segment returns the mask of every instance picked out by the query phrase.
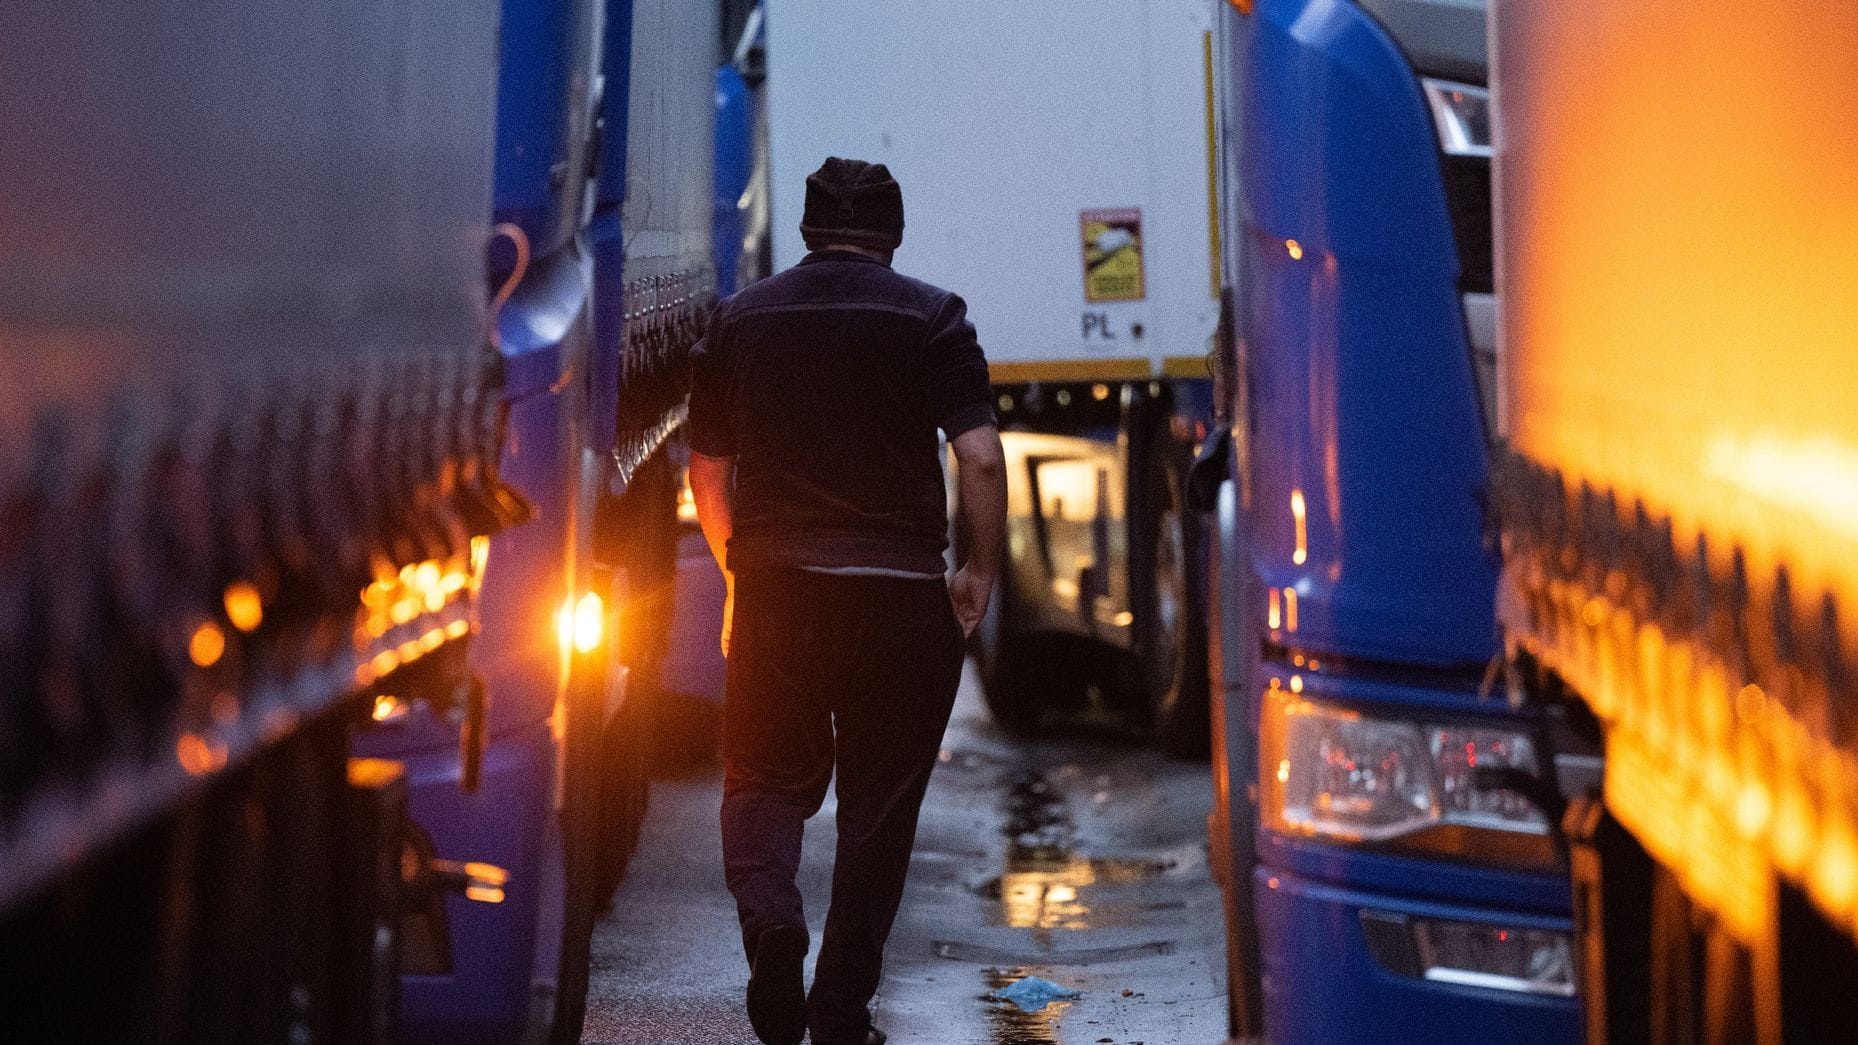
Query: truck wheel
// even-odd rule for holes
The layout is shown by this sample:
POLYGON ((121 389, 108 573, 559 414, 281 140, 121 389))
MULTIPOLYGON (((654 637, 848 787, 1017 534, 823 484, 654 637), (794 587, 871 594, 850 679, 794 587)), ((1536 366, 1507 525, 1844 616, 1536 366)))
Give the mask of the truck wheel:
POLYGON ((1033 735, 1040 725, 1044 708, 1037 685, 1037 672, 1028 637, 1010 626, 1015 615, 1010 587, 1010 563, 998 582, 987 612, 975 630, 971 644, 979 665, 984 700, 995 723, 1012 736, 1023 738, 1033 735))
POLYGON ((1139 540, 1132 542, 1130 559, 1135 622, 1134 653, 1128 672, 1128 705, 1136 717, 1147 722, 1162 749, 1181 757, 1206 758, 1210 740, 1207 669, 1206 580, 1203 566, 1204 526, 1185 503, 1185 468, 1175 460, 1165 434, 1155 440, 1147 469, 1143 510, 1137 520, 1139 540))
POLYGON ((607 671, 610 666, 610 647, 604 647, 594 655, 577 655, 569 680, 567 741, 562 752, 564 799, 561 815, 564 884, 561 951, 552 1001, 551 1029, 547 1040, 553 1045, 569 1045, 580 1040, 584 1023, 591 961, 591 935, 604 902, 602 869, 604 784, 603 737, 599 721, 607 671))
POLYGON ((649 765, 650 737, 643 708, 643 694, 635 689, 606 729, 603 739, 603 786, 597 895, 602 906, 610 906, 638 844, 649 805, 649 765))

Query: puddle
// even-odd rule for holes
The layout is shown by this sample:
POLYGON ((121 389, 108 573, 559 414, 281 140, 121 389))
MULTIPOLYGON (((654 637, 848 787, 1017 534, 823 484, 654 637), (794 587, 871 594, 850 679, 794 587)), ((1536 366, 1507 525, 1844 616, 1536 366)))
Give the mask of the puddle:
POLYGON ((1021 966, 1004 971, 994 968, 982 970, 982 976, 990 991, 980 997, 988 1007, 989 1026, 993 1045, 1058 1045, 1057 1026, 1064 1013, 1074 1003, 1069 1000, 1056 1000, 1036 1012, 1027 1013, 1012 1003, 998 1000, 991 994, 1029 975, 1029 971, 1021 966))
POLYGON ((1005 872, 971 887, 976 894, 999 902, 998 923, 1012 928, 1082 930, 1139 924, 1146 914, 1169 906, 1096 896, 1103 889, 1143 882, 1162 874, 1174 867, 1170 861, 1075 856, 1056 846, 1014 847, 1009 852, 1005 872))
POLYGON ((1124 961, 1151 956, 1166 956, 1174 953, 1177 947, 1172 941, 1162 940, 1129 945, 1066 949, 1035 948, 1029 949, 1010 949, 963 942, 938 940, 931 943, 932 952, 938 957, 953 961, 1000 966, 1029 965, 1064 966, 1082 966, 1124 961))
MULTIPOLYGON (((1003 874, 972 887, 977 894, 999 901, 998 923, 1012 928, 1077 931, 1138 924, 1150 908, 1129 899, 1107 899, 1093 894, 1101 890, 1141 882, 1174 868, 1174 861, 1077 855, 1070 846, 1075 831, 1060 791, 1044 776, 1027 773, 1009 781, 1004 799, 1002 832, 1010 837, 1003 874)), ((1048 937, 1039 941, 1049 946, 1048 937)))

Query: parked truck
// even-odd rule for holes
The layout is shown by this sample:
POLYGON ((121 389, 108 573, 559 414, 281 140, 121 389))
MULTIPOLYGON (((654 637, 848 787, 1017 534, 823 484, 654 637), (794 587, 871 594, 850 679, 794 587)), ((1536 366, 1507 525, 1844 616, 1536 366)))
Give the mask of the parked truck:
POLYGON ((40 5, 10 17, 0 40, 0 119, 15 144, 2 158, 0 336, 13 375, 0 407, 0 606, 0 961, 10 1040, 208 1042, 579 1040, 591 921, 616 879, 642 816, 642 778, 628 736, 626 677, 661 655, 676 493, 662 448, 682 418, 682 357, 712 296, 709 201, 717 6, 618 0, 339 0, 321 5, 209 2, 40 5))
POLYGON ((1020 734, 1035 731, 1047 710, 1105 710, 1152 725, 1164 744, 1187 753, 1205 749, 1206 719, 1200 527, 1184 504, 1184 475, 1211 416, 1207 357, 1217 316, 1215 227, 1211 221, 1211 79, 1206 47, 1212 9, 1201 0, 1094 0, 875 5, 836 0, 768 0, 767 9, 774 267, 790 266, 806 253, 798 228, 805 176, 831 154, 885 163, 903 186, 907 226, 897 268, 963 295, 989 358, 1008 463, 1009 549, 995 604, 979 634, 986 699, 1000 725, 1020 734))
POLYGON ((1499 569, 1483 506, 1490 459, 1491 316, 1490 152, 1483 0, 1236 0, 1216 5, 1225 316, 1215 368, 1220 426, 1195 473, 1213 513, 1211 592, 1215 805, 1210 825, 1212 864, 1226 895, 1233 1030, 1271 1042, 1577 1042, 1580 1034, 1567 866, 1551 834, 1551 816, 1502 781, 1549 772, 1555 765, 1554 723, 1536 706, 1515 706, 1491 680, 1500 647, 1489 613, 1499 569))
POLYGON ((479 755, 461 749, 440 708, 401 697, 406 713, 386 708, 357 746, 408 764, 415 823, 438 856, 494 863, 510 878, 500 904, 470 903, 470 893, 429 909, 416 924, 431 942, 404 960, 402 1041, 515 1041, 549 1027, 555 1041, 578 1041, 592 922, 618 880, 644 814, 646 722, 629 681, 657 675, 673 610, 676 530, 674 472, 663 449, 682 417, 682 359, 714 294, 709 204, 719 3, 634 3, 609 0, 504 0, 500 25, 490 284, 500 290, 497 326, 504 436, 500 475, 530 505, 534 519, 488 540, 469 667, 487 705, 479 755))
POLYGON ((1501 0, 1493 5, 1500 188, 1497 200, 1504 456, 1493 483, 1505 552, 1500 614, 1516 691, 1534 704, 1588 717, 1605 754, 1603 786, 1575 789, 1565 825, 1572 850, 1589 1043, 1858 1041, 1858 759, 1852 599, 1858 596, 1858 311, 1852 289, 1858 279, 1858 13, 1849 6, 1782 0, 1755 8, 1627 2, 1586 9, 1501 0))

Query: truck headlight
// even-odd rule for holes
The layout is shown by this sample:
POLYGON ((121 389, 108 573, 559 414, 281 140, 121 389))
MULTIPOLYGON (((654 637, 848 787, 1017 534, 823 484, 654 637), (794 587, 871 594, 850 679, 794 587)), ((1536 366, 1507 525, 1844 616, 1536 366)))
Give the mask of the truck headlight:
POLYGON ((1265 694, 1260 740, 1265 813, 1277 828, 1288 832, 1324 835, 1352 841, 1385 841, 1447 825, 1543 835, 1547 822, 1527 800, 1510 792, 1478 789, 1471 780, 1478 766, 1539 771, 1534 742, 1527 735, 1490 727, 1437 724, 1365 714, 1304 699, 1276 687, 1265 694))
POLYGON ((1442 149, 1447 155, 1492 157, 1493 151, 1490 93, 1487 88, 1424 77, 1422 84, 1435 121, 1442 149))

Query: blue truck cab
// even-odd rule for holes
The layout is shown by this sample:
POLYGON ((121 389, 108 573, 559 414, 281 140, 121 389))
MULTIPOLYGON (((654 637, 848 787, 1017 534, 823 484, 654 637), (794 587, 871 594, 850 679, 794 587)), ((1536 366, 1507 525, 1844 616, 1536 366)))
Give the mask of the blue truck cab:
POLYGON ((1223 6, 1217 38, 1227 291, 1218 371, 1229 455, 1213 528, 1216 813, 1212 849, 1227 894, 1234 1028, 1276 1042, 1570 1042, 1579 1039, 1567 871, 1546 811, 1523 794, 1554 766, 1547 723, 1508 702, 1489 667, 1500 648, 1491 618, 1498 567, 1482 500, 1490 458, 1491 313, 1490 150, 1483 0, 1235 0, 1223 6))
POLYGON ((407 765, 410 810, 424 846, 439 859, 487 864, 508 880, 495 889, 461 889, 402 925, 400 1041, 579 1041, 593 921, 619 880, 643 819, 646 751, 629 681, 656 673, 673 609, 662 592, 675 567, 676 492, 665 448, 682 417, 682 363, 713 293, 707 206, 718 7, 714 3, 636 10, 630 0, 502 0, 500 51, 488 281, 493 303, 503 442, 498 477, 525 502, 528 519, 493 536, 480 547, 469 668, 479 705, 440 715, 424 701, 391 708, 356 743, 357 750, 407 765), (627 212, 629 184, 653 206, 627 212))

